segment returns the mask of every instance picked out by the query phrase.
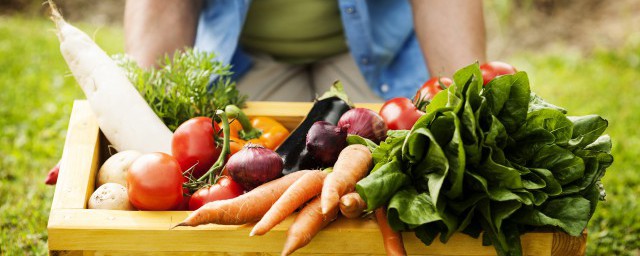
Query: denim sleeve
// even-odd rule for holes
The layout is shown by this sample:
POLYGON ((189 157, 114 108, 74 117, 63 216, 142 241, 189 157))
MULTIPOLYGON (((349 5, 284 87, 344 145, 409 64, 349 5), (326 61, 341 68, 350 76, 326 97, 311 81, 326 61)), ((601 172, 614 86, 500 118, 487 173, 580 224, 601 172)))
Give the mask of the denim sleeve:
MULTIPOLYGON (((238 48, 238 41, 244 21, 250 2, 249 0, 205 0, 199 17, 195 43, 195 49, 217 53, 217 59, 225 64, 232 64, 232 70, 234 73, 232 79, 236 80, 251 67, 251 59, 238 48)), ((216 78, 212 76, 212 81, 216 78)))
POLYGON ((414 32, 412 11, 408 1, 386 0, 369 1, 361 0, 340 0, 341 15, 349 47, 353 57, 370 87, 377 94, 386 99, 399 96, 412 97, 417 89, 429 76, 421 50, 414 32))

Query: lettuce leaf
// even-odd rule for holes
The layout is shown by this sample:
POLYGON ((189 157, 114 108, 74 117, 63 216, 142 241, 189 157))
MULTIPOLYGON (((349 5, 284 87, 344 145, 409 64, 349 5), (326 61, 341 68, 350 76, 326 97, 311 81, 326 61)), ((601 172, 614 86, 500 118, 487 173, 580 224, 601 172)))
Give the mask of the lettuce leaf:
POLYGON ((525 231, 542 226, 554 227, 573 235, 578 235, 584 230, 598 203, 606 195, 600 181, 612 161, 610 136, 603 135, 609 123, 598 115, 566 116, 566 110, 545 101, 530 90, 529 81, 525 72, 497 77, 483 88, 479 66, 475 63, 460 70, 453 76, 454 84, 437 95, 426 109, 427 113, 417 121, 411 130, 389 132, 387 139, 378 146, 357 138, 350 138, 350 142, 367 145, 372 150, 375 165, 370 175, 356 184, 356 191, 366 200, 369 211, 387 204, 389 224, 396 230, 413 230, 422 243, 429 244, 438 236, 445 243, 453 233, 459 231, 477 238, 483 233, 483 244, 492 244, 499 255, 522 255, 519 236, 525 231))

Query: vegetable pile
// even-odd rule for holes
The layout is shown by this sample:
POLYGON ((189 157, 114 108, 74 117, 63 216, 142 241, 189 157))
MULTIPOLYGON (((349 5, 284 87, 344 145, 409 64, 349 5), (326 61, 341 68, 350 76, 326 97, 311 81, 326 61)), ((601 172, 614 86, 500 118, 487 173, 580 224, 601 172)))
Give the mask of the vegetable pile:
MULTIPOLYGON (((176 226, 195 226, 212 223, 226 225, 240 225, 258 221, 250 233, 250 236, 265 234, 293 213, 296 209, 301 208, 288 230, 282 254, 287 255, 308 244, 319 231, 337 218, 340 209, 339 204, 345 196, 354 197, 358 194, 348 193, 354 190, 357 181, 367 175, 373 163, 371 153, 368 148, 361 145, 350 145, 341 151, 333 168, 322 171, 318 170, 300 170, 263 184, 248 192, 232 199, 215 201, 206 204, 193 212, 189 216, 176 226)), ((358 217, 364 212, 355 210, 350 217, 358 217)), ((355 197, 355 201, 362 200, 355 197)))
MULTIPOLYGON (((159 69, 144 70, 122 57, 119 66, 85 34, 66 23, 50 0, 63 54, 96 114, 100 128, 119 153, 107 160, 97 175, 97 188, 88 202, 88 208, 120 210, 194 210, 179 226, 195 226, 208 223, 235 225, 257 222, 249 235, 263 235, 301 208, 287 233, 282 255, 287 255, 308 244, 315 235, 340 215, 355 219, 373 211, 388 254, 405 254, 400 231, 411 230, 427 246, 438 237, 445 243, 456 231, 483 238, 483 245, 493 244, 498 255, 522 255, 520 234, 541 227, 554 227, 576 237, 583 231, 605 193, 600 180, 613 161, 610 137, 603 134, 609 123, 598 115, 568 116, 566 110, 547 102, 530 91, 527 74, 505 63, 497 62, 470 65, 456 72, 453 78, 435 77, 425 83, 413 99, 395 98, 384 104, 379 114, 367 109, 353 107, 338 82, 324 95, 317 100, 303 122, 291 134, 283 125, 268 117, 247 117, 240 111, 245 99, 228 78, 229 68, 213 60, 213 54, 187 50, 164 60, 159 69), (112 107, 114 98, 122 103, 112 107)), ((59 168, 53 168, 47 184, 55 184, 59 168)))
MULTIPOLYGON (((427 114, 421 117, 410 130, 389 131, 387 139, 378 146, 371 143, 365 143, 373 149, 374 167, 369 175, 357 184, 357 191, 365 200, 370 211, 388 203, 388 221, 395 230, 414 230, 417 237, 428 246, 439 234, 441 242, 446 242, 457 230, 477 238, 483 230, 483 244, 493 244, 499 255, 521 255, 520 235, 537 227, 554 226, 576 237, 584 230, 598 203, 605 195, 600 179, 614 159, 610 154, 611 142, 608 135, 602 135, 609 123, 598 115, 566 116, 566 110, 548 103, 530 91, 527 74, 523 72, 496 77, 484 87, 481 70, 476 63, 458 71, 453 77, 454 83, 447 89, 436 95, 426 109, 427 114)), ((350 142, 363 143, 364 139, 350 138, 350 142)))
POLYGON ((308 169, 321 167, 322 165, 318 159, 327 159, 328 157, 321 155, 324 150, 330 150, 335 153, 340 151, 329 147, 321 148, 314 148, 314 145, 323 145, 332 146, 328 143, 324 143, 314 140, 314 138, 324 139, 328 139, 337 137, 340 131, 335 131, 335 136, 326 136, 322 131, 327 129, 314 129, 315 131, 311 133, 311 128, 318 122, 323 121, 335 126, 343 114, 352 108, 352 104, 342 89, 342 84, 336 81, 330 89, 317 99, 303 121, 298 126, 282 143, 282 145, 275 150, 283 159, 284 165, 282 173, 286 175, 302 169, 308 169))

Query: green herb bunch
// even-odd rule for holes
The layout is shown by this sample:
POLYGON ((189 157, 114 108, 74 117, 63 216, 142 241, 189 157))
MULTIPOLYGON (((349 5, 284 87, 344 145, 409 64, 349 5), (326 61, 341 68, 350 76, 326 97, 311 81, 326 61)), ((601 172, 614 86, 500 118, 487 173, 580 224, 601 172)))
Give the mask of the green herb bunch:
POLYGON ((230 66, 215 60, 215 54, 191 49, 186 50, 175 53, 172 58, 165 56, 156 69, 142 69, 132 60, 123 55, 118 55, 114 57, 120 66, 126 70, 129 79, 154 111, 173 132, 184 121, 193 117, 200 116, 214 117, 216 109, 223 108, 227 105, 232 104, 243 107, 248 96, 240 94, 231 78, 230 66), (216 78, 211 85, 210 82, 212 77, 216 78))
POLYGON ((369 210, 387 205, 389 224, 396 230, 414 230, 417 237, 429 245, 439 234, 441 242, 446 242, 457 231, 476 237, 483 236, 483 245, 493 244, 499 255, 522 255, 520 235, 537 227, 550 226, 558 228, 574 236, 581 235, 600 200, 604 199, 604 192, 600 179, 614 160, 610 154, 611 142, 608 135, 602 135, 609 123, 598 115, 568 117, 565 110, 546 102, 531 92, 527 75, 523 72, 495 78, 486 87, 482 87, 482 75, 476 63, 458 71, 454 76, 454 85, 437 95, 427 108, 427 114, 419 119, 410 131, 390 131, 387 139, 378 146, 361 138, 350 136, 348 142, 365 144, 372 150, 375 165, 370 175, 357 183, 356 190, 366 200, 369 210))

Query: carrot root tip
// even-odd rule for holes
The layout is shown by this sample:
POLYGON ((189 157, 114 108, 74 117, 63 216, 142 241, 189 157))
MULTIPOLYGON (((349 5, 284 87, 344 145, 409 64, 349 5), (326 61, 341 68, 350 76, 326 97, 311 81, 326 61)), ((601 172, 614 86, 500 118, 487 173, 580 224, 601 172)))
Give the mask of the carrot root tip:
POLYGON ((286 256, 291 254, 296 250, 287 249, 285 250, 283 250, 281 254, 281 256, 286 256))
POLYGON ((172 227, 171 229, 173 229, 177 227, 184 226, 189 226, 187 223, 183 222, 180 223, 172 227))

